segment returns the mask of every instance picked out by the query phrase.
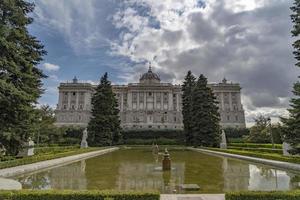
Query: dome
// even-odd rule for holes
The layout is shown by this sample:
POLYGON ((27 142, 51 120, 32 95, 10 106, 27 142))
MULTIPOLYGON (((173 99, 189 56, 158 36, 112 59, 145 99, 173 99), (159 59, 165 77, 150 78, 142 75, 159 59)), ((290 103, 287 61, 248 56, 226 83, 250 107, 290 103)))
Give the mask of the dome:
POLYGON ((160 81, 160 80, 159 76, 155 73, 152 72, 152 69, 150 65, 148 70, 149 71, 145 73, 141 76, 140 81, 140 82, 145 83, 151 83, 149 82, 159 83, 160 81))

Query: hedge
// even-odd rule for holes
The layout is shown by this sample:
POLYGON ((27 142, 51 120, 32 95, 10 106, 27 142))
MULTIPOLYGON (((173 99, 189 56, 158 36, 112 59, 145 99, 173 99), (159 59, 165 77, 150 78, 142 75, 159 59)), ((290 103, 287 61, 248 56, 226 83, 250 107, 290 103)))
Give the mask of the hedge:
POLYGON ((226 193, 225 195, 225 199, 228 200, 299 200, 300 198, 300 191, 293 191, 283 192, 277 191, 275 192, 238 192, 226 193))
POLYGON ((278 154, 265 153, 261 153, 255 152, 238 150, 230 149, 209 148, 205 148, 205 149, 222 152, 228 153, 241 155, 253 157, 262 158, 267 159, 280 161, 292 163, 299 163, 300 165, 300 157, 298 156, 285 156, 278 154))
MULTIPOLYGON (((230 143, 227 145, 232 146, 239 147, 254 148, 272 148, 272 144, 266 144, 250 143, 230 143)), ((282 149, 282 144, 276 144, 274 145, 275 149, 282 149)))
POLYGON ((179 141, 175 139, 159 138, 157 139, 130 139, 124 140, 124 144, 129 145, 150 145, 154 144, 161 145, 176 145, 183 144, 184 141, 183 140, 179 141))
POLYGON ((34 151, 35 155, 44 154, 54 153, 58 153, 72 150, 78 149, 81 147, 78 145, 74 146, 62 146, 40 147, 34 148, 34 151))
POLYGON ((283 154, 283 150, 281 149, 260 148, 254 148, 242 147, 228 146, 228 149, 240 150, 249 151, 257 152, 266 153, 272 153, 283 154))
POLYGON ((103 148, 87 148, 85 149, 75 149, 72 151, 63 152, 59 153, 46 154, 38 155, 27 157, 17 159, 8 161, 0 162, 0 169, 18 166, 21 165, 29 164, 42 161, 54 159, 63 157, 75 155, 77 154, 89 152, 102 149, 103 148))
POLYGON ((58 190, 38 191, 20 190, 22 191, 0 191, 0 199, 9 200, 159 200, 160 198, 159 193, 153 192, 125 192, 103 191, 62 191, 58 190))

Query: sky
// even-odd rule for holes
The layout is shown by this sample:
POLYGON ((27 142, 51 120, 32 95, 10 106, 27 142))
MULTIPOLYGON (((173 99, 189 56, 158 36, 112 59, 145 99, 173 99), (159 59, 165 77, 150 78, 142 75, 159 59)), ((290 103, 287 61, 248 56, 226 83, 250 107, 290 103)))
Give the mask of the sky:
POLYGON ((31 15, 35 20, 29 27, 30 33, 38 38, 44 45, 48 53, 38 67, 42 69, 48 76, 44 81, 45 92, 39 100, 39 104, 48 104, 55 108, 58 98, 58 86, 60 82, 70 81, 75 76, 82 82, 97 83, 104 72, 108 72, 110 80, 115 84, 125 84, 131 82, 137 82, 140 75, 148 69, 148 62, 152 62, 153 70, 160 75, 162 81, 180 84, 189 69, 197 76, 203 74, 207 77, 209 82, 219 82, 225 77, 230 81, 240 83, 242 90, 242 101, 245 111, 247 125, 251 125, 255 117, 259 115, 270 116, 274 122, 278 121, 278 117, 286 115, 292 93, 292 87, 300 71, 294 66, 295 62, 292 53, 292 43, 294 39, 290 33, 292 26, 290 19, 292 0, 145 0, 29 0, 37 5, 31 15))

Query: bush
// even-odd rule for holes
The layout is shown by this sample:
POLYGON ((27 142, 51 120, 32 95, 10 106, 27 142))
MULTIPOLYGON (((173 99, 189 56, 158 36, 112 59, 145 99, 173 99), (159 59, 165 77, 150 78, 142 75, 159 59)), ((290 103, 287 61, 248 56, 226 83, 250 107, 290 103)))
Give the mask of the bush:
POLYGON ((22 165, 29 164, 42 161, 54 159, 63 157, 75 155, 77 154, 89 152, 101 149, 102 148, 89 148, 85 149, 75 149, 71 151, 63 152, 59 153, 55 153, 38 155, 11 160, 3 162, 0 162, 0 169, 12 167, 22 165))
MULTIPOLYGON (((250 143, 229 143, 228 147, 229 146, 238 147, 255 148, 272 148, 272 144, 266 144, 250 143)), ((275 149, 282 149, 282 144, 276 144, 274 145, 275 149)))
POLYGON ((250 134, 250 130, 247 128, 237 128, 227 127, 229 128, 225 128, 224 130, 226 134, 226 137, 229 138, 241 138, 245 136, 248 136, 250 134))
POLYGON ((44 154, 48 154, 53 153, 51 154, 57 153, 69 151, 77 149, 81 146, 78 145, 76 146, 61 146, 45 147, 38 147, 34 149, 35 156, 36 155, 44 154))
POLYGON ((300 198, 300 192, 298 191, 291 191, 287 192, 240 192, 226 193, 225 195, 225 199, 228 200, 299 200, 300 198))
POLYGON ((0 191, 0 199, 11 200, 68 200, 159 200, 160 196, 159 193, 151 192, 125 192, 103 191, 61 191, 57 190, 47 191, 29 191, 22 190, 24 191, 0 191))
POLYGON ((252 148, 242 147, 228 146, 229 149, 239 150, 248 151, 260 152, 265 153, 276 153, 281 154, 283 153, 282 149, 278 149, 264 148, 252 148))
POLYGON ((125 144, 134 144, 132 145, 138 144, 138 145, 142 144, 146 145, 150 145, 154 143, 161 145, 181 145, 185 143, 185 136, 183 130, 127 130, 129 131, 124 131, 122 132, 123 138, 125 144))

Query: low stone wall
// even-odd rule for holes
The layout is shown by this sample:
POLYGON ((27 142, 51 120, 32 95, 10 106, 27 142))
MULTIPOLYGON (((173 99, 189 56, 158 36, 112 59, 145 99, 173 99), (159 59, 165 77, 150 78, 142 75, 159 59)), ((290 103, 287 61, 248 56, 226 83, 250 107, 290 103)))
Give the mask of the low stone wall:
POLYGON ((287 162, 278 161, 267 159, 258 158, 240 155, 227 153, 204 149, 188 147, 190 148, 186 148, 193 151, 196 151, 213 155, 217 155, 222 156, 233 158, 240 159, 252 162, 259 163, 272 166, 279 168, 297 171, 300 171, 300 164, 289 163, 287 162))
POLYGON ((89 158, 108 153, 115 151, 119 149, 119 147, 111 147, 113 148, 109 148, 80 154, 66 157, 49 160, 35 163, 8 168, 2 169, 0 171, 0 177, 10 177, 32 172, 48 168, 50 168, 64 165, 79 161, 85 159, 89 158))

